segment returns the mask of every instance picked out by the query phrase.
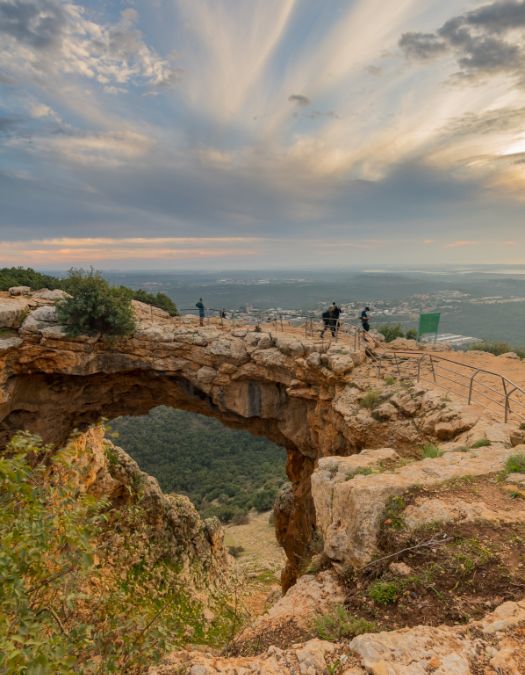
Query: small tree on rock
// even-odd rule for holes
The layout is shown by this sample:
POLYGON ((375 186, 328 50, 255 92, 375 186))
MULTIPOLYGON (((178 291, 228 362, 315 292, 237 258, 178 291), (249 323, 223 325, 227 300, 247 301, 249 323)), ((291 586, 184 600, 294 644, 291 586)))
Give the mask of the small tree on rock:
POLYGON ((99 272, 72 269, 64 283, 65 290, 70 293, 73 297, 57 304, 58 319, 65 325, 66 333, 72 336, 101 334, 111 336, 126 336, 132 334, 135 328, 130 297, 119 288, 112 288, 99 272))

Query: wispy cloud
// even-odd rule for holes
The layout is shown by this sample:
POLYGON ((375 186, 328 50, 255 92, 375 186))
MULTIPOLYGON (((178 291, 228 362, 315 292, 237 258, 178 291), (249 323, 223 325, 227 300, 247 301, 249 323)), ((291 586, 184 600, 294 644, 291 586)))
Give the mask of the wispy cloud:
POLYGON ((496 222, 501 224, 501 241, 524 241, 525 173, 523 58, 524 2, 490 2, 465 11, 463 1, 437 2, 362 0, 323 3, 295 0, 255 0, 232 7, 230 0, 173 0, 156 13, 146 0, 136 0, 122 11, 111 3, 46 0, 0 0, 0 131, 5 152, 0 162, 0 254, 24 262, 22 241, 40 242, 27 245, 27 259, 98 260, 179 259, 199 255, 239 259, 238 251, 274 262, 279 241, 291 241, 288 250, 316 264, 315 249, 343 260, 355 250, 371 258, 393 250, 398 259, 410 258, 412 245, 427 259, 439 249, 444 256, 492 255, 488 237, 496 222), (413 242, 397 249, 392 241, 413 242))

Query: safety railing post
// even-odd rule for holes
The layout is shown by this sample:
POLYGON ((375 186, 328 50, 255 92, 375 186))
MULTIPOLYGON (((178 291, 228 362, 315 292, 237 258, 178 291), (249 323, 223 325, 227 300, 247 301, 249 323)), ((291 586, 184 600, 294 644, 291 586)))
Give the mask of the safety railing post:
POLYGON ((401 373, 399 364, 397 356, 397 353, 394 352, 394 358, 397 372, 399 377, 401 377, 401 373))
POLYGON ((472 401, 473 387, 474 383, 474 379, 478 374, 481 371, 477 370, 472 374, 469 384, 468 401, 468 405, 470 405, 472 401))
POLYGON ((508 420, 508 413, 510 412, 509 399, 510 394, 508 393, 506 381, 504 377, 502 375, 501 379, 503 387, 504 393, 504 420, 506 424, 508 420))

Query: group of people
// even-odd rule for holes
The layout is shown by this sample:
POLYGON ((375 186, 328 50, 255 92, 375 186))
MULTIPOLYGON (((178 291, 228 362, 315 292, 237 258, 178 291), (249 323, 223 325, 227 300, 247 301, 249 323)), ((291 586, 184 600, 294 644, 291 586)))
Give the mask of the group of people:
MULTIPOLYGON (((330 331, 335 338, 340 326, 340 320, 339 318, 342 312, 341 308, 334 301, 331 306, 322 313, 323 327, 319 336, 324 337, 325 331, 330 331)), ((361 326, 365 332, 369 332, 370 328, 368 313, 371 309, 366 305, 360 314, 361 326)))
MULTIPOLYGON (((322 313, 323 327, 319 336, 323 337, 326 331, 331 332, 332 336, 336 336, 340 326, 340 317, 342 310, 340 306, 334 301, 330 307, 322 313)), ((360 314, 361 326, 366 333, 370 330, 369 318, 368 313, 371 309, 366 305, 360 314)), ((195 306, 198 310, 200 325, 204 325, 204 321, 206 309, 201 297, 195 306)), ((220 313, 221 318, 225 318, 226 314, 223 308, 220 313)))

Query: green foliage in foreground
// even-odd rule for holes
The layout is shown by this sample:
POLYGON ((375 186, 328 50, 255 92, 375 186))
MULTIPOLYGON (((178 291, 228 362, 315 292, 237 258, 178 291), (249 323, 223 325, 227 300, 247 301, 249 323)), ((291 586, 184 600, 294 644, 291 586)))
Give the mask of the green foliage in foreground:
POLYGON ((239 521, 251 508, 261 512, 271 509, 278 490, 287 479, 284 471, 285 453, 283 449, 264 439, 245 432, 228 429, 217 420, 165 407, 158 407, 142 418, 123 417, 111 422, 112 429, 118 433, 117 443, 136 460, 144 471, 156 477, 165 492, 183 493, 189 497, 203 516, 217 516, 224 522, 239 521))
POLYGON ((377 630, 377 625, 362 618, 357 618, 350 614, 344 607, 339 605, 331 612, 317 618, 315 622, 315 628, 317 636, 321 639, 334 642, 338 642, 346 638, 351 638, 364 633, 373 632, 377 630))
POLYGON ((69 449, 53 452, 29 435, 19 434, 0 459, 0 672, 7 675, 61 673, 141 673, 165 653, 187 641, 220 645, 230 636, 231 624, 238 619, 224 600, 217 605, 220 622, 210 625, 204 621, 202 607, 188 596, 179 578, 179 570, 146 523, 139 493, 127 504, 113 510, 108 503, 80 494, 77 486, 82 478, 77 457, 69 449))
POLYGON ((468 350, 476 350, 488 352, 497 356, 510 352, 514 352, 521 358, 525 358, 525 349, 521 349, 515 348, 506 342, 498 341, 487 341, 483 340, 469 345, 468 350))
POLYGON ((71 270, 68 276, 64 281, 64 289, 73 296, 57 304, 57 311, 60 321, 65 325, 67 334, 72 336, 104 334, 110 336, 126 336, 132 334, 135 327, 129 294, 121 289, 112 287, 108 283, 99 273, 92 270, 88 272, 81 270, 71 270))

